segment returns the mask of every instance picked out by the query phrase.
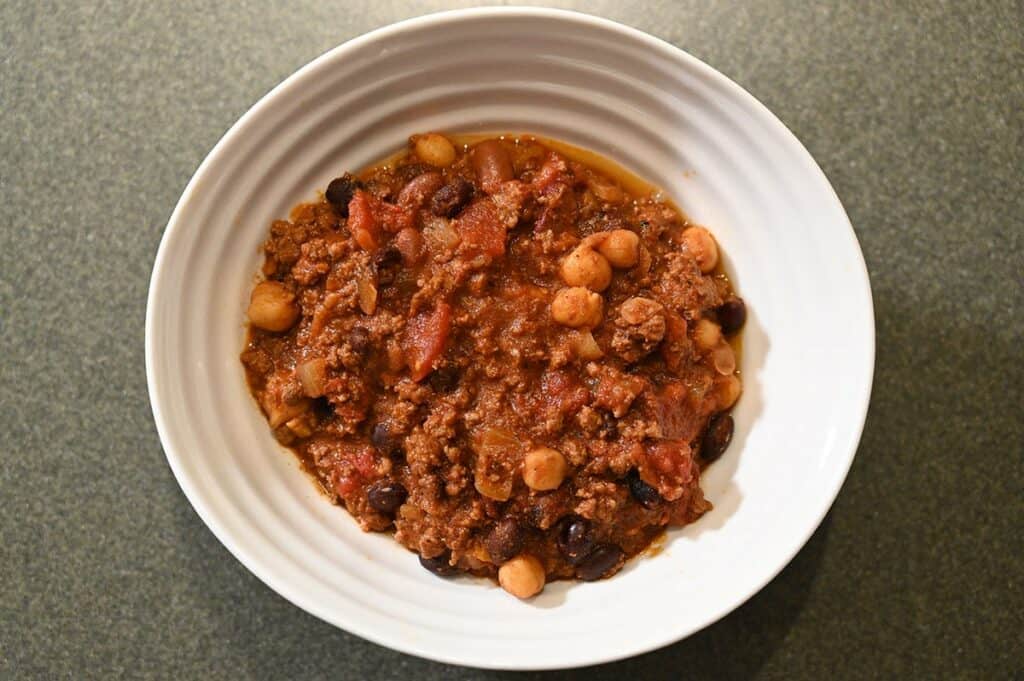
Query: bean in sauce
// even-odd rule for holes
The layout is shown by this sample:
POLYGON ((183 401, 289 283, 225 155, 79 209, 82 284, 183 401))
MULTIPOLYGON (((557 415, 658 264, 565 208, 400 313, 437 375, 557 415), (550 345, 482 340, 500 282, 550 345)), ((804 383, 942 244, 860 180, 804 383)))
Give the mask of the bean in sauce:
POLYGON ((704 435, 700 451, 702 459, 708 463, 715 461, 723 454, 730 444, 734 429, 734 421, 732 416, 726 412, 712 418, 704 435))
POLYGON ((406 489, 400 483, 384 480, 373 484, 369 489, 367 499, 370 506, 375 510, 385 514, 391 515, 404 503, 408 495, 406 489))
POLYGON ((746 307, 742 298, 736 297, 732 297, 719 306, 716 311, 717 316, 722 332, 728 335, 734 334, 742 328, 746 320, 746 307))
POLYGON ((421 555, 419 559, 421 566, 436 575, 444 577, 454 575, 458 570, 450 564, 451 552, 446 551, 437 556, 429 558, 425 558, 421 555))
POLYGON ((576 574, 582 581, 595 581, 609 574, 623 559, 624 553, 619 547, 608 544, 603 544, 594 548, 587 558, 577 569, 576 574))

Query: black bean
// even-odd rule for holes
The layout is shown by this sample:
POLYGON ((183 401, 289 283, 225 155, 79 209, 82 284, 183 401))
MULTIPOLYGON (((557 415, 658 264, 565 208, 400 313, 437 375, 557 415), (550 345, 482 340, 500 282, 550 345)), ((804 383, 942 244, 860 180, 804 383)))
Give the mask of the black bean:
POLYGON ((352 350, 358 354, 362 354, 369 349, 370 339, 370 333, 364 328, 356 325, 349 333, 347 340, 352 350))
POLYGON ((444 365, 434 370, 430 375, 428 379, 428 383, 433 390, 438 393, 446 393, 451 391, 458 385, 460 377, 458 371, 455 367, 448 365, 444 365))
POLYGON ((457 178, 451 182, 441 187, 431 198, 431 212, 436 216, 451 218, 458 214, 472 198, 474 192, 473 185, 469 182, 461 178, 457 178))
POLYGON ((594 542, 590 522, 580 516, 571 516, 564 521, 558 537, 558 544, 561 551, 569 563, 577 565, 587 559, 594 547, 594 542))
POLYGON ((455 574, 457 571, 455 567, 450 565, 449 561, 451 556, 450 551, 446 551, 439 555, 431 558, 419 557, 419 561, 422 567, 439 576, 449 576, 455 574))
POLYGON ((746 309, 744 301, 738 297, 734 297, 727 300, 717 308, 717 317, 723 334, 730 335, 736 332, 744 325, 746 318, 746 309))
POLYGON ((394 514, 405 501, 408 495, 407 491, 401 483, 386 480, 382 480, 373 484, 368 490, 367 499, 369 504, 374 510, 389 515, 394 514))
POLYGON ((402 264, 402 254, 394 244, 390 244, 377 252, 374 262, 379 285, 389 285, 393 283, 402 264))
POLYGON ((336 178, 330 182, 325 192, 325 198, 343 218, 348 216, 348 205, 352 198, 355 192, 360 186, 360 182, 353 176, 349 173, 345 173, 342 177, 336 178))
POLYGON ((524 533, 518 522, 511 518, 505 518, 494 526, 484 539, 484 547, 488 552, 494 564, 501 564, 506 562, 517 555, 521 550, 524 538, 524 533))
POLYGON ((637 470, 633 469, 628 473, 626 478, 631 495, 646 508, 650 509, 657 505, 663 498, 654 487, 645 482, 641 479, 637 470))
POLYGON ((387 423, 383 422, 378 422, 372 429, 370 438, 372 443, 380 453, 389 456, 401 451, 401 441, 399 437, 391 431, 387 423))
POLYGON ((621 562, 624 554, 620 547, 610 544, 601 544, 595 548, 586 560, 577 569, 577 576, 584 581, 593 581, 609 575, 621 562))
POLYGON ((727 413, 720 413, 712 418, 704 435, 701 446, 700 455, 705 462, 709 463, 719 458, 727 448, 730 443, 734 429, 734 422, 732 416, 727 413))

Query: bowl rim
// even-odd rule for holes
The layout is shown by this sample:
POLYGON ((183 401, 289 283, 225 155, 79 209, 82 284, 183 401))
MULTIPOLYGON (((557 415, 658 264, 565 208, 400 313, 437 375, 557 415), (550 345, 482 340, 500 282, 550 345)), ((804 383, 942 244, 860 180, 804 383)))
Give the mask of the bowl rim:
MULTIPOLYGON (((324 607, 284 581, 277 579, 219 523, 194 481, 186 474, 161 408, 154 342, 157 304, 161 296, 162 276, 173 236, 183 229, 181 216, 200 183, 206 179, 211 165, 256 116, 287 90, 326 63, 378 40, 459 20, 547 18, 618 32, 644 44, 651 49, 678 60, 753 107, 798 154, 804 165, 828 191, 853 241, 858 266, 850 278, 857 281, 867 305, 865 312, 871 328, 866 336, 865 365, 858 370, 866 377, 863 392, 856 401, 859 408, 843 458, 835 468, 832 487, 820 498, 824 501, 809 520, 780 563, 769 570, 753 589, 727 600, 701 620, 699 626, 664 629, 663 633, 611 652, 594 651, 584 666, 608 663, 656 650, 681 640, 717 622, 758 593, 785 568, 813 535, 831 508, 847 476, 860 443, 867 416, 873 384, 876 347, 876 331, 873 299, 867 267, 855 232, 840 199, 825 174, 806 148, 781 120, 749 92, 716 69, 669 42, 616 21, 574 10, 521 6, 479 7, 433 12, 376 28, 339 44, 311 60, 268 91, 225 132, 194 172, 171 214, 160 241, 150 278, 145 317, 145 361, 149 399, 161 445, 172 473, 192 507, 221 544, 256 577, 289 602, 321 620, 384 647, 439 662, 467 666, 465 659, 419 647, 401 638, 383 635, 324 607)), ((477 668, 531 670, 581 667, 577 660, 537 666, 524 659, 519 664, 470 665, 477 668)))

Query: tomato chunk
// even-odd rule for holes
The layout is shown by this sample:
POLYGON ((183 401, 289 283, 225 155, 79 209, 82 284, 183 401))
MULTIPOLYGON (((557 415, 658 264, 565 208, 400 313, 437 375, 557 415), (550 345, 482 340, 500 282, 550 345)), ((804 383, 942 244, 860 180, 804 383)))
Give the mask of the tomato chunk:
POLYGON ((355 193, 349 203, 348 228, 356 242, 365 250, 373 252, 380 248, 384 232, 395 233, 415 225, 412 211, 404 207, 385 202, 359 188, 355 193))
POLYGON ((452 223, 462 239, 461 251, 468 256, 486 255, 493 257, 503 255, 505 251, 506 239, 506 228, 501 220, 496 206, 489 197, 470 204, 452 223))
POLYGON ((381 225, 373 210, 372 199, 368 193, 360 189, 356 191, 348 205, 349 214, 348 223, 348 228, 358 245, 366 251, 374 252, 379 248, 381 240, 381 225))
POLYGON ((422 312, 411 319, 407 324, 403 345, 406 361, 411 370, 411 376, 414 381, 419 381, 429 375, 434 368, 435 361, 443 354, 450 331, 452 312, 451 308, 446 302, 439 302, 433 310, 422 312))
POLYGON ((394 234, 405 228, 410 228, 415 226, 414 214, 411 209, 401 206, 375 199, 372 205, 380 223, 384 231, 394 234))
POLYGON ((670 382, 663 387, 651 401, 651 406, 661 429, 662 437, 674 439, 692 440, 700 432, 704 417, 694 406, 689 390, 683 382, 670 382))
POLYGON ((643 481, 656 488, 661 496, 670 501, 678 500, 699 474, 699 470, 693 460, 690 445, 684 440, 660 440, 646 446, 644 456, 639 467, 640 476, 643 481))
POLYGON ((536 418, 543 420, 546 413, 553 411, 565 415, 572 415, 591 400, 590 392, 582 385, 578 379, 568 372, 557 370, 545 372, 541 379, 541 389, 539 393, 543 398, 538 404, 538 413, 536 418))

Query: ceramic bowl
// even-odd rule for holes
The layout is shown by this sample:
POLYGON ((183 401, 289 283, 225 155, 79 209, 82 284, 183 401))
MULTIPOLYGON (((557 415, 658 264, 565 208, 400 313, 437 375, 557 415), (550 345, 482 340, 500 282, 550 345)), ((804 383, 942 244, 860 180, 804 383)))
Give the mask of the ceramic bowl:
POLYGON ((265 584, 307 612, 381 645, 436 660, 480 667, 534 669, 588 665, 641 653, 679 640, 724 616, 759 590, 785 566, 812 534, 837 495, 855 453, 866 413, 873 371, 874 335, 872 300, 863 258, 843 207, 814 159, 776 117, 735 83, 683 51, 636 30, 591 16, 544 9, 496 8, 445 12, 395 24, 347 42, 300 69, 251 108, 217 144, 188 184, 167 226, 154 267, 147 308, 146 359, 152 409, 169 463, 189 501, 220 541, 265 584), (489 581, 472 578, 439 579, 421 568, 415 557, 386 534, 364 534, 344 509, 328 503, 290 453, 277 444, 246 386, 239 356, 245 337, 245 309, 270 223, 300 201, 315 199, 331 178, 400 150, 412 132, 531 131, 604 154, 664 189, 691 218, 710 227, 720 242, 727 271, 750 309, 741 358, 745 391, 734 412, 737 433, 727 454, 704 473, 702 484, 715 509, 689 527, 670 532, 660 554, 633 560, 614 578, 592 583, 555 582, 530 602, 517 601, 489 581))

